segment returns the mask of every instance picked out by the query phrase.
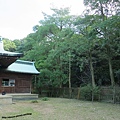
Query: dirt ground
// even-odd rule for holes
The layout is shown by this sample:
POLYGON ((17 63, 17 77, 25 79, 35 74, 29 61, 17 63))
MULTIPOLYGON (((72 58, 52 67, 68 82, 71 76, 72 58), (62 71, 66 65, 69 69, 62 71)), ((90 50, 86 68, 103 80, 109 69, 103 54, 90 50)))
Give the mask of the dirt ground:
POLYGON ((46 101, 44 101, 41 99, 37 100, 38 103, 35 102, 37 101, 16 101, 15 103, 8 105, 0 105, 0 114, 1 118, 0 119, 5 120, 5 119, 10 120, 120 120, 120 106, 119 104, 101 103, 96 102, 92 103, 92 102, 83 101, 72 99, 54 98, 50 98, 46 101), (6 117, 11 117, 13 116, 15 118, 8 118, 6 117), (31 113, 31 115, 27 115, 27 113, 31 113), (25 116, 22 116, 23 115, 25 116), (16 116, 18 117, 15 117, 16 116), (5 117, 7 118, 4 118, 5 117))

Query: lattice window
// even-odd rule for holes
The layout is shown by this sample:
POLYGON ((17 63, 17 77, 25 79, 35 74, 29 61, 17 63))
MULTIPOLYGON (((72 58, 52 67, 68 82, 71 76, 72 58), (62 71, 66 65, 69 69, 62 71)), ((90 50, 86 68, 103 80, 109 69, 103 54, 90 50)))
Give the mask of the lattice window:
POLYGON ((15 80, 13 79, 3 79, 2 82, 2 86, 15 86, 15 80))

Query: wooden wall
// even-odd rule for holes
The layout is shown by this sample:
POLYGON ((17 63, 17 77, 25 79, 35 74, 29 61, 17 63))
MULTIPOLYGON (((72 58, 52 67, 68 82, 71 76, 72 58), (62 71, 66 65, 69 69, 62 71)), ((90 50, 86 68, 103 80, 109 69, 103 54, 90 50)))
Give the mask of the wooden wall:
POLYGON ((31 83, 32 75, 28 74, 16 73, 9 72, 11 73, 5 72, 0 72, 0 92, 1 94, 3 90, 7 93, 30 93, 31 91, 31 83), (5 79, 14 79, 15 81, 15 86, 3 86, 2 84, 2 80, 5 79))

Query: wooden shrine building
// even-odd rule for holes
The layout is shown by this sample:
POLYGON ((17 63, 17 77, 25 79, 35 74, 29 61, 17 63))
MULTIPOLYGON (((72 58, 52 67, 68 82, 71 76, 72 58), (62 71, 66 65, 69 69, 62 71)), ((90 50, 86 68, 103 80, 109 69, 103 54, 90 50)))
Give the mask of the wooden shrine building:
POLYGON ((4 50, 3 46, 3 42, 1 38, 0 39, 0 92, 1 94, 4 90, 7 93, 31 93, 32 88, 31 83, 31 82, 33 75, 36 75, 40 73, 36 70, 36 69, 34 65, 34 62, 25 61, 21 60, 17 60, 23 55, 21 53, 9 52, 4 50))

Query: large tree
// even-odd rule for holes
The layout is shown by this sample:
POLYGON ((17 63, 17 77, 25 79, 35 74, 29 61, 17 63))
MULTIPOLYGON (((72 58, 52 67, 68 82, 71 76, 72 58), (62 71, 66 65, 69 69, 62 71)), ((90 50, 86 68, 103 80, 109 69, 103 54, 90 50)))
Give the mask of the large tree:
POLYGON ((96 32, 93 27, 96 22, 96 17, 92 15, 88 15, 83 17, 78 17, 78 18, 75 23, 76 27, 76 33, 80 35, 81 36, 79 40, 79 53, 80 53, 82 58, 84 58, 82 62, 83 64, 86 60, 88 62, 85 64, 89 63, 89 65, 91 76, 91 82, 93 87, 95 87, 96 86, 95 79, 94 71, 93 62, 95 62, 95 57, 93 57, 93 54, 97 54, 94 52, 96 52, 95 47, 97 44, 98 40, 96 36, 96 32))
POLYGON ((52 9, 53 13, 52 15, 48 15, 44 13, 43 12, 44 18, 43 20, 40 20, 40 24, 35 26, 34 28, 35 34, 32 35, 34 36, 28 35, 24 40, 25 44, 24 47, 25 59, 28 59, 28 57, 31 61, 31 56, 33 56, 33 60, 35 59, 37 66, 41 71, 41 76, 43 75, 45 76, 41 78, 47 79, 49 84, 52 85, 57 86, 61 86, 62 88, 62 85, 67 83, 69 78, 69 88, 71 88, 71 65, 71 51, 70 40, 73 34, 72 30, 71 29, 72 25, 72 21, 74 16, 70 16, 69 13, 69 8, 62 8, 58 9, 52 9))
POLYGON ((14 42, 8 39, 4 38, 3 41, 4 45, 4 49, 7 51, 11 51, 12 52, 16 51, 16 46, 14 42))
MULTIPOLYGON (((119 32, 116 31, 115 24, 119 25, 118 20, 119 22, 119 15, 118 18, 116 22, 114 18, 113 20, 113 16, 118 15, 120 11, 119 10, 120 4, 118 0, 84 0, 84 4, 90 9, 87 11, 90 11, 89 14, 95 13, 94 14, 99 16, 101 17, 99 23, 95 25, 95 28, 98 33, 99 38, 101 39, 101 44, 102 42, 101 46, 103 47, 103 45, 106 52, 109 65, 109 70, 111 82, 111 85, 114 86, 115 84, 113 69, 112 64, 112 59, 114 55, 112 48, 114 47, 111 47, 116 45, 116 39, 118 42, 119 36, 119 32), (110 26, 113 27, 111 30, 110 27, 110 26), (115 35, 111 35, 112 32, 115 35), (110 24, 112 25, 109 26, 109 24, 110 24), (118 33, 117 34, 116 36, 116 32, 118 33), (114 32, 113 30, 114 29, 114 32)), ((119 31, 119 28, 118 30, 119 31)))

